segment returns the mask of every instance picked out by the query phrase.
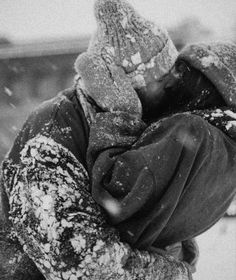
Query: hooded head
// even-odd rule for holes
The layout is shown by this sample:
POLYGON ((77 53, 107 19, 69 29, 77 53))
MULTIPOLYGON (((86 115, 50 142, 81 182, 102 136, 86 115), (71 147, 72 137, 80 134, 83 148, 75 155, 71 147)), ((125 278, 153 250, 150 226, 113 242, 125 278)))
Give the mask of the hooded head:
POLYGON ((191 66, 200 71, 204 75, 208 78, 218 91, 223 98, 227 105, 231 106, 236 107, 236 45, 232 43, 215 42, 210 44, 193 44, 186 47, 179 56, 177 60, 183 60, 188 62, 191 66))

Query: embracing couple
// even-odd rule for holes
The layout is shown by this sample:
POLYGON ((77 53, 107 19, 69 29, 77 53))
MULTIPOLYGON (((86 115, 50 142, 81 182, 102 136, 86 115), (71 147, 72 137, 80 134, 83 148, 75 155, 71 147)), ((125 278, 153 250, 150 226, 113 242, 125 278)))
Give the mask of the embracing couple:
POLYGON ((151 279, 160 280, 191 279, 198 257, 198 248, 194 238, 215 224, 225 213, 236 192, 236 45, 229 43, 196 44, 188 46, 179 54, 166 31, 142 17, 124 0, 95 0, 95 11, 97 30, 90 42, 88 50, 77 58, 75 65, 76 74, 74 86, 39 106, 30 116, 19 133, 12 148, 2 163, 0 213, 0 267, 3 279, 48 279, 53 280, 100 279, 151 279))

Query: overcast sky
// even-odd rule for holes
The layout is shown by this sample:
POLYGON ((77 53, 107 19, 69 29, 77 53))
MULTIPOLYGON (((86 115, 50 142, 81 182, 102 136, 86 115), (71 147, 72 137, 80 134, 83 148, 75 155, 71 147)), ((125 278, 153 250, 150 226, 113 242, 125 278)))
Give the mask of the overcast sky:
MULTIPOLYGON (((23 41, 67 37, 91 34, 95 28, 95 23, 93 15, 93 6, 94 0, 0 0, 0 36, 4 35, 16 42, 23 41)), ((137 10, 145 16, 162 24, 168 27, 181 21, 183 18, 196 16, 199 17, 203 24, 214 30, 215 34, 221 38, 230 38, 232 35, 232 29, 236 22, 236 0, 128 0, 135 6, 137 10)))

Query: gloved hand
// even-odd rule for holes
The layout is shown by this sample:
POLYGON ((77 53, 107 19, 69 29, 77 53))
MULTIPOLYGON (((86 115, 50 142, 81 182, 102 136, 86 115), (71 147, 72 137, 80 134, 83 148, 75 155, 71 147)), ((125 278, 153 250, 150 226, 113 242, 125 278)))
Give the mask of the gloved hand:
POLYGON ((199 248, 197 243, 195 239, 192 239, 176 243, 166 247, 165 249, 166 253, 171 255, 172 256, 177 260, 182 261, 184 261, 190 265, 191 272, 194 273, 196 270, 196 265, 198 261, 199 257, 199 248))
POLYGON ((117 66, 112 62, 108 64, 101 57, 94 55, 85 52, 79 56, 76 63, 77 67, 78 74, 80 75, 83 89, 87 95, 91 97, 97 105, 105 111, 111 112, 116 111, 122 111, 141 116, 142 112, 142 106, 137 94, 132 86, 123 69, 117 66))

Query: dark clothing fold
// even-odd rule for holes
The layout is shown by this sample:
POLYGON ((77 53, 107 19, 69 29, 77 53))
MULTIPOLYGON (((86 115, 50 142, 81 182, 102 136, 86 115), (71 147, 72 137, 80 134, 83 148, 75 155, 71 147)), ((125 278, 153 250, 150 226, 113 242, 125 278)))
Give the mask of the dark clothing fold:
POLYGON ((99 116, 95 124, 96 129, 92 127, 90 137, 89 155, 98 147, 97 142, 99 142, 101 152, 92 168, 92 193, 95 201, 106 209, 111 222, 119 230, 122 240, 140 249, 155 248, 163 248, 168 245, 190 239, 200 234, 211 226, 223 216, 235 193, 236 177, 236 143, 219 129, 213 126, 201 117, 190 113, 181 113, 161 120, 149 126, 127 151, 121 149, 127 149, 127 141, 115 143, 119 133, 119 124, 114 123, 114 117, 105 116, 106 121, 99 116), (109 126, 110 121, 114 124, 113 131, 109 131, 110 137, 95 133, 109 126), (110 149, 106 143, 105 138, 113 139, 110 149), (115 205, 117 209, 113 209, 112 205, 115 205))

